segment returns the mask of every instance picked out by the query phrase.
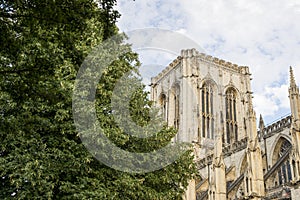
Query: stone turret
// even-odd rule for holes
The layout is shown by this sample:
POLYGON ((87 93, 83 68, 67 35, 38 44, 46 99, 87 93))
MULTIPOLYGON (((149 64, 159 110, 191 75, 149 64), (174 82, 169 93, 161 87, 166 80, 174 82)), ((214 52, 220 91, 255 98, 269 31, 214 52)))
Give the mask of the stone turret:
POLYGON ((300 125, 300 101, 299 92, 299 88, 296 84, 294 76, 292 67, 290 67, 290 79, 289 96, 291 109, 293 121, 293 125, 298 127, 299 129, 300 125))
POLYGON ((292 136, 292 143, 293 147, 291 155, 290 163, 292 167, 291 169, 293 177, 293 182, 298 182, 300 179, 300 164, 299 166, 300 160, 300 101, 299 88, 296 83, 295 80, 292 67, 290 67, 290 78, 289 95, 291 111, 292 118, 292 122, 290 131, 292 136))
POLYGON ((248 93, 248 103, 249 105, 247 114, 248 118, 248 121, 249 125, 247 131, 247 133, 248 141, 246 153, 247 151, 247 158, 248 166, 245 178, 246 186, 246 196, 247 196, 251 199, 262 199, 263 196, 264 198, 265 192, 264 186, 263 171, 262 167, 263 165, 261 151, 261 149, 259 143, 257 132, 256 121, 256 115, 254 110, 253 109, 252 101, 252 97, 251 93, 248 93))

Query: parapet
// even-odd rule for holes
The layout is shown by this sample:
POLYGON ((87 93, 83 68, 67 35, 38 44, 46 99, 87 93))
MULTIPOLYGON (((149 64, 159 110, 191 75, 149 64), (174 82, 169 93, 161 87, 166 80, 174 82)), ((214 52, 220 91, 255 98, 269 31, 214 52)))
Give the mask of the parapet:
POLYGON ((193 48, 194 49, 191 49, 181 50, 181 55, 179 56, 174 60, 161 72, 156 76, 151 79, 152 83, 153 84, 157 83, 159 80, 167 74, 174 68, 180 64, 183 59, 196 58, 197 58, 201 61, 222 67, 232 71, 246 75, 251 75, 249 71, 249 67, 247 66, 240 66, 224 60, 205 54, 200 52, 193 48))

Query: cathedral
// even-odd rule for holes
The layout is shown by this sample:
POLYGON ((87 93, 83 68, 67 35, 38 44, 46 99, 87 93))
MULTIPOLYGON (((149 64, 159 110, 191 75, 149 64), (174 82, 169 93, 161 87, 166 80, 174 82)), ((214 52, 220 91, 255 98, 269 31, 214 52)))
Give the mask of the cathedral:
POLYGON ((266 126, 261 115, 257 124, 256 114, 253 108, 251 84, 250 85, 251 75, 249 67, 235 64, 201 53, 194 49, 182 50, 180 55, 160 73, 151 79, 151 99, 156 102, 164 119, 168 125, 178 129, 178 133, 173 140, 193 143, 195 160, 199 171, 199 178, 191 180, 183 198, 187 200, 264 199, 291 199, 296 200, 300 199, 300 99, 299 90, 294 78, 293 69, 290 67, 290 79, 289 94, 291 114, 270 125, 266 126))

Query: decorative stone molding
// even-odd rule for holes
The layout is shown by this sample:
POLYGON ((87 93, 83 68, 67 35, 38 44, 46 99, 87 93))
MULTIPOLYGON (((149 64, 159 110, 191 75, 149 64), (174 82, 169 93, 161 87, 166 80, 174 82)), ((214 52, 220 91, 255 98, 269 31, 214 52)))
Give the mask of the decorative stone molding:
POLYGON ((281 132, 282 130, 286 128, 290 128, 292 121, 290 114, 289 116, 288 116, 265 127, 263 131, 258 131, 258 133, 261 137, 266 138, 268 138, 276 134, 281 132))
POLYGON ((217 65, 235 72, 238 73, 246 75, 251 75, 249 72, 249 67, 247 66, 240 66, 224 60, 202 53, 200 53, 195 49, 188 49, 186 50, 182 50, 181 52, 181 56, 179 56, 168 65, 164 70, 151 80, 152 84, 156 84, 163 77, 167 75, 170 71, 176 67, 181 63, 183 58, 190 58, 194 57, 199 59, 201 61, 205 62, 209 64, 217 65))

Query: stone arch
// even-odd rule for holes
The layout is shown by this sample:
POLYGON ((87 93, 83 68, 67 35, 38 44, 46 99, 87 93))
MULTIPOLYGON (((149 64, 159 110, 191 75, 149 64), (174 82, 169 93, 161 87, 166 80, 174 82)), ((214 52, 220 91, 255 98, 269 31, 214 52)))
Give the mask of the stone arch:
POLYGON ((169 91, 168 86, 168 84, 167 86, 166 80, 162 80, 158 83, 157 87, 155 87, 156 100, 159 101, 159 98, 161 94, 165 94, 167 97, 168 93, 168 89, 169 91))
POLYGON ((218 84, 211 78, 205 77, 205 78, 201 80, 199 86, 202 87, 205 83, 208 84, 212 85, 216 91, 218 89, 217 86, 218 84))
POLYGON ((161 115, 163 120, 167 122, 168 116, 168 99, 167 95, 163 92, 161 92, 158 98, 158 104, 160 108, 161 115))
POLYGON ((229 89, 234 89, 236 92, 238 100, 239 99, 241 99, 241 94, 237 87, 236 88, 233 84, 229 84, 225 86, 223 92, 222 90, 222 94, 226 94, 226 91, 229 89))
POLYGON ((275 140, 271 148, 271 149, 270 153, 271 152, 270 156, 272 165, 276 162, 278 158, 278 154, 280 150, 281 145, 286 141, 290 143, 291 144, 292 144, 291 139, 285 135, 283 134, 279 134, 275 140))
MULTIPOLYGON (((267 181, 267 185, 272 186, 277 186, 290 181, 292 180, 292 173, 291 168, 290 161, 288 158, 287 160, 283 160, 283 161, 276 171, 267 181)), ((280 134, 276 139, 271 149, 270 162, 271 160, 271 166, 273 166, 287 150, 292 144, 290 140, 286 135, 280 134)))
POLYGON ((180 86, 180 82, 178 81, 177 81, 173 83, 170 90, 171 94, 173 92, 180 92, 181 88, 180 86))
POLYGON ((161 106, 163 100, 167 99, 167 94, 166 96, 165 92, 162 91, 158 97, 158 102, 161 106))

